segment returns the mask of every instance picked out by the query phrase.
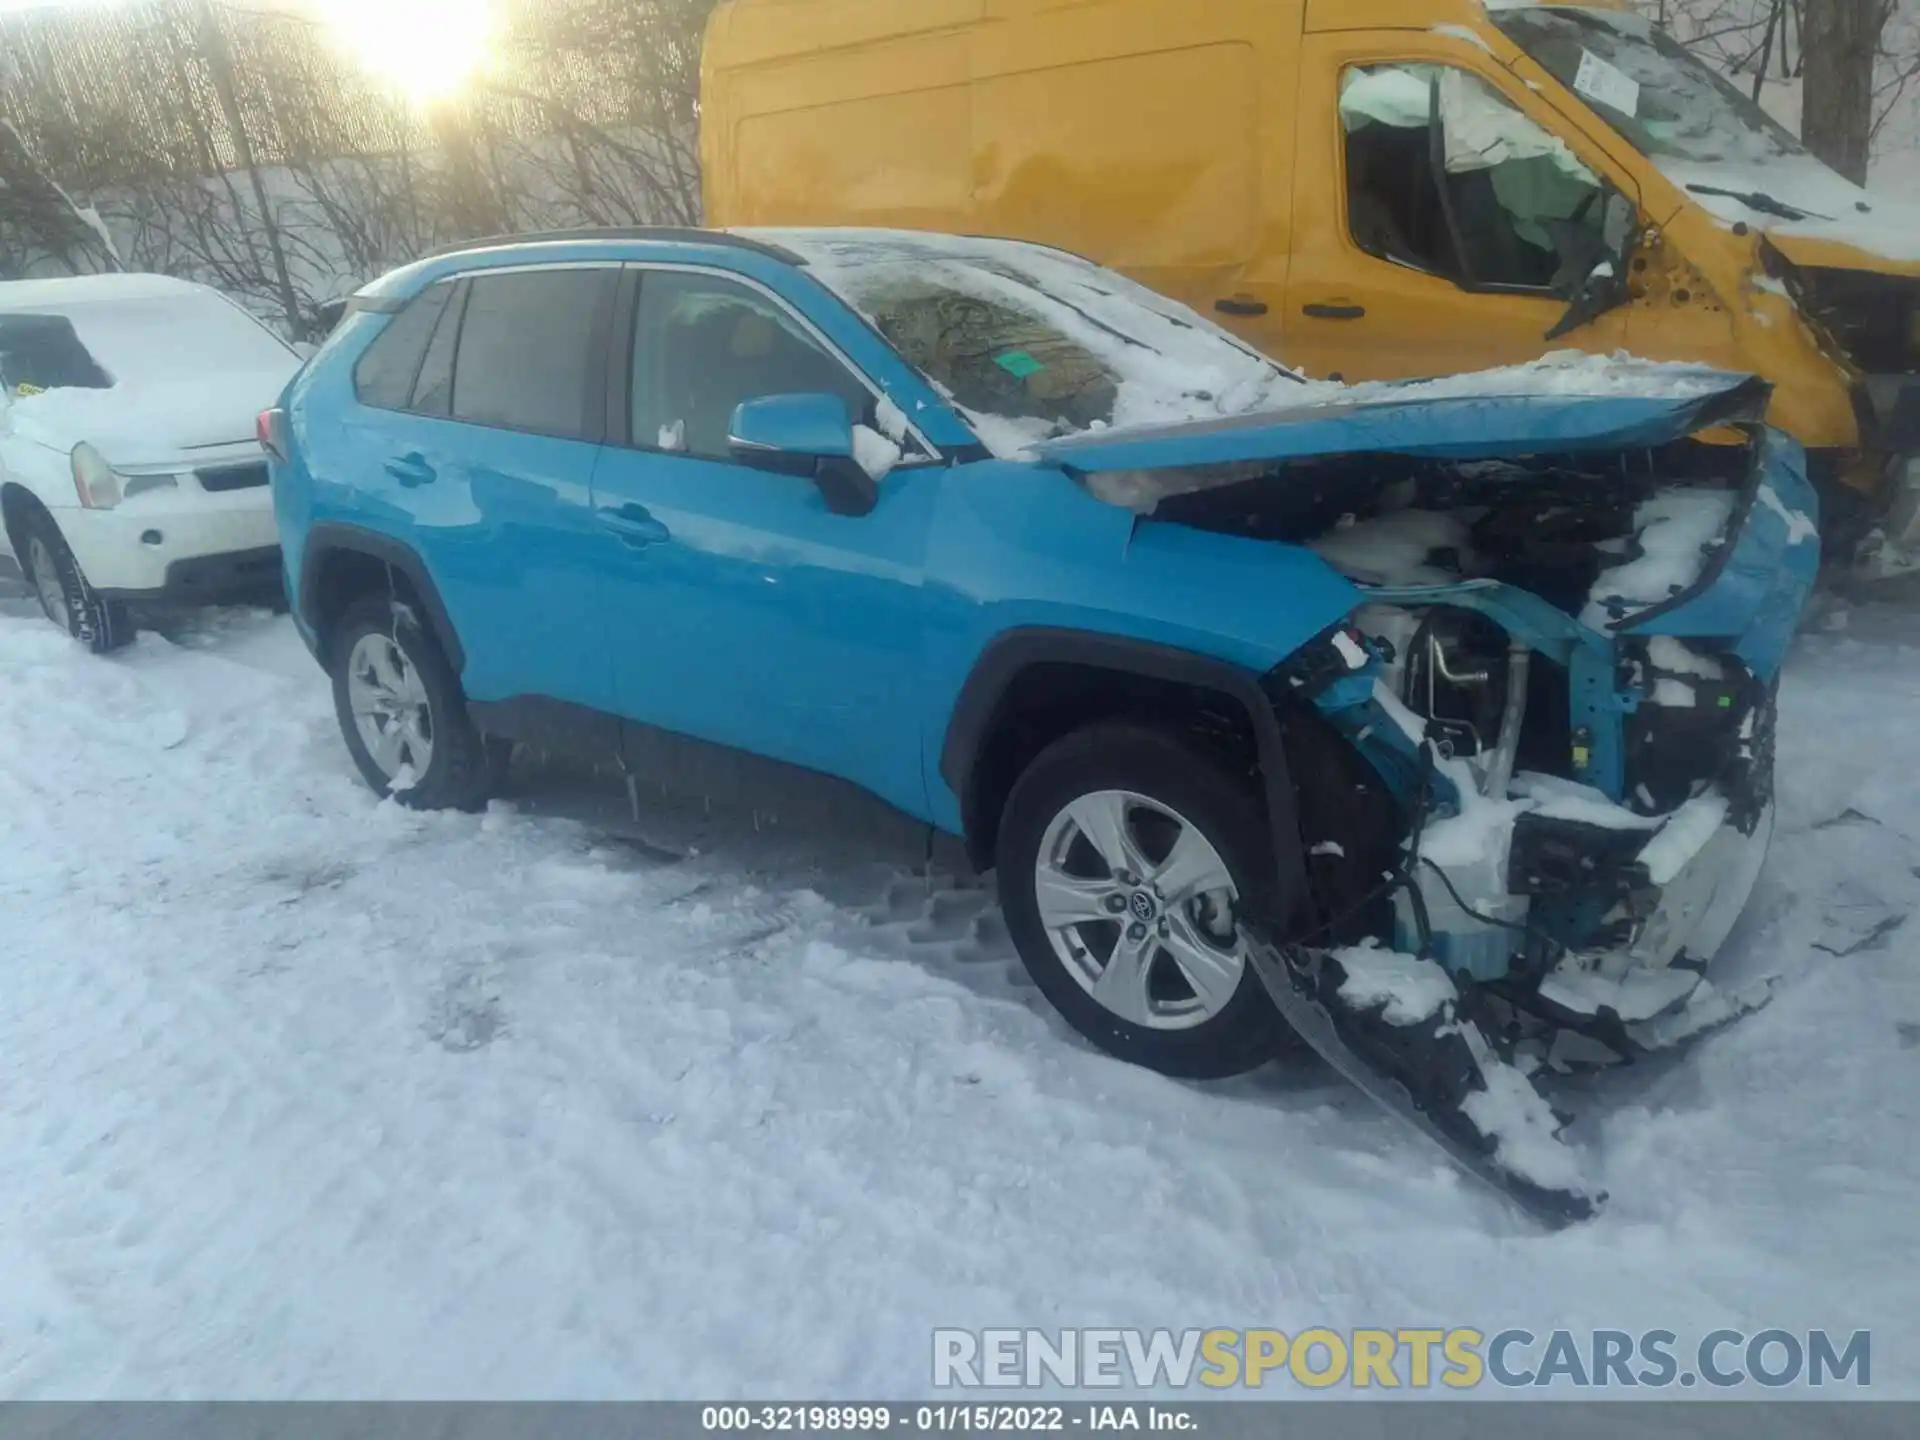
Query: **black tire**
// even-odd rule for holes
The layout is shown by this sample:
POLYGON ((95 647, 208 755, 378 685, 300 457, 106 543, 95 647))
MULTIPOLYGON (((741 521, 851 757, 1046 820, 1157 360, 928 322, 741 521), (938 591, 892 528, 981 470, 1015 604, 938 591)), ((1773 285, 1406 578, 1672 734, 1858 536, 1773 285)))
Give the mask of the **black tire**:
POLYGON ((1243 915, 1274 889, 1272 851, 1267 820, 1245 777, 1236 778, 1207 754, 1163 731, 1140 724, 1113 721, 1078 730, 1045 750, 1019 779, 1004 810, 997 850, 1000 894, 1012 937, 1031 979, 1076 1031, 1113 1057, 1180 1079, 1218 1079, 1242 1074, 1298 1049, 1299 1043, 1268 997, 1250 964, 1227 1004, 1189 1029, 1162 1029, 1130 1022, 1107 1008, 1084 987, 1056 952, 1041 916, 1035 876, 1036 863, 1052 822, 1079 798, 1103 791, 1126 791, 1166 806, 1201 832, 1225 863, 1241 898, 1243 915))
POLYGON ((361 601, 346 611, 327 636, 328 665, 341 732, 357 768, 375 793, 414 809, 475 811, 484 808, 502 779, 510 747, 482 735, 472 723, 461 684, 437 641, 417 624, 411 608, 384 598, 361 601), (426 698, 431 744, 430 762, 410 787, 396 791, 393 778, 372 755, 355 718, 350 697, 350 662, 360 641, 369 636, 387 637, 419 680, 426 698))
POLYGON ((34 587, 47 619, 62 627, 93 654, 105 655, 131 644, 136 632, 126 605, 101 597, 86 579, 50 512, 36 507, 26 513, 15 547, 25 579, 34 587), (51 571, 52 587, 43 586, 42 563, 51 571))

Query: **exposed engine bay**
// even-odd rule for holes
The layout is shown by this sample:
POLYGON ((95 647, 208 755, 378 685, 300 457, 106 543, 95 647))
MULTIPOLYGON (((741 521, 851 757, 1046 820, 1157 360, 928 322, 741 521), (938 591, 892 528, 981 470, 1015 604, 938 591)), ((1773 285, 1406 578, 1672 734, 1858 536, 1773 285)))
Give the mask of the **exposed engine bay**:
POLYGON ((1715 824, 1684 826, 1666 848, 1700 847, 1726 822, 1750 836, 1771 804, 1772 689, 1721 639, 1621 633, 1671 611, 1708 586, 1725 564, 1751 506, 1772 506, 1812 538, 1813 520, 1788 508, 1759 474, 1754 447, 1687 442, 1648 452, 1534 462, 1335 456, 1268 472, 1196 478, 1158 502, 1154 519, 1308 546, 1374 598, 1353 616, 1354 640, 1367 651, 1373 685, 1363 704, 1319 707, 1399 792, 1395 808, 1370 822, 1392 834, 1354 834, 1355 807, 1334 797, 1324 826, 1341 833, 1306 836, 1317 860, 1421 847, 1397 916, 1362 933, 1435 954, 1451 971, 1481 981, 1542 974, 1576 956, 1607 953, 1662 968, 1686 957, 1683 935, 1652 923, 1677 863, 1663 854, 1673 819, 1692 806, 1715 824), (1380 710, 1403 753, 1384 753, 1380 710))
POLYGON ((1314 913, 1259 971, 1287 1018, 1337 1065, 1479 1172, 1542 1213, 1565 1219, 1586 1210, 1525 1073, 1629 1059, 1723 1024, 1766 998, 1719 995, 1703 976, 1749 896, 1772 833, 1774 677, 1818 557, 1810 488, 1755 431, 1746 445, 1681 442, 1650 451, 1524 461, 1345 456, 1161 483, 1152 519, 1307 547, 1359 586, 1364 602, 1341 631, 1287 665, 1271 687, 1287 733, 1314 913), (1787 550, 1806 549, 1785 630, 1757 641, 1750 610, 1714 606, 1762 565, 1740 545, 1763 527, 1787 550), (1388 961, 1443 972, 1459 998, 1421 1023, 1396 1021, 1375 1002, 1388 961), (1504 1087, 1536 1144, 1532 1164, 1507 1153, 1481 1117, 1504 1087))

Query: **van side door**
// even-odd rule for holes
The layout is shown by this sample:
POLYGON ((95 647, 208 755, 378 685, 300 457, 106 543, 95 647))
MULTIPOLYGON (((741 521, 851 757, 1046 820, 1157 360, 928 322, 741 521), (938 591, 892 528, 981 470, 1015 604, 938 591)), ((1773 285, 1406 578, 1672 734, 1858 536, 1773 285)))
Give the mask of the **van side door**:
POLYGON ((1609 175, 1576 128, 1477 47, 1447 36, 1402 31, 1310 33, 1305 39, 1299 92, 1297 178, 1286 324, 1288 360, 1318 377, 1360 381, 1425 377, 1527 362, 1558 348, 1611 352, 1626 342, 1625 310, 1616 309, 1549 341, 1588 277, 1620 254, 1638 206, 1629 182, 1609 175))

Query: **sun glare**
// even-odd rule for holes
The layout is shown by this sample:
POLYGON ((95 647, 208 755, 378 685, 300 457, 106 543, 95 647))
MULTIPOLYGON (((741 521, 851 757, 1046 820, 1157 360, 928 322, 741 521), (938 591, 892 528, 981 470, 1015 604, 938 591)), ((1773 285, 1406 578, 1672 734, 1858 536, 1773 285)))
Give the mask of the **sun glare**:
POLYGON ((494 58, 496 14, 492 0, 312 0, 336 39, 368 71, 418 104, 427 104, 453 95, 489 69, 494 58))

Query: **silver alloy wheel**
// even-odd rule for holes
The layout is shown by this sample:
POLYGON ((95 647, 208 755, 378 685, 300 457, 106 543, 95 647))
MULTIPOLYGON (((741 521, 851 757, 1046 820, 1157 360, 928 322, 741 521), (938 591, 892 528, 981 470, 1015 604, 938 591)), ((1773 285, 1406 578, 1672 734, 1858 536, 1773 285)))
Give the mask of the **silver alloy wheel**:
POLYGON ((48 619, 63 628, 70 628, 70 618, 64 591, 53 556, 42 539, 36 535, 29 541, 28 560, 38 598, 48 619))
POLYGON ((417 670, 391 635, 370 633, 360 638, 349 655, 347 680, 349 704, 359 735, 374 763, 389 781, 396 780, 407 767, 416 781, 424 777, 433 760, 434 735, 431 705, 417 670))
POLYGON ((1040 918, 1058 957, 1085 991, 1119 1019, 1164 1032, 1194 1028, 1222 1012, 1237 993, 1245 972, 1247 948, 1236 923, 1237 887, 1220 852, 1197 827, 1165 804, 1131 792, 1103 791, 1085 795, 1062 810, 1046 830, 1035 864, 1035 888, 1040 918))

